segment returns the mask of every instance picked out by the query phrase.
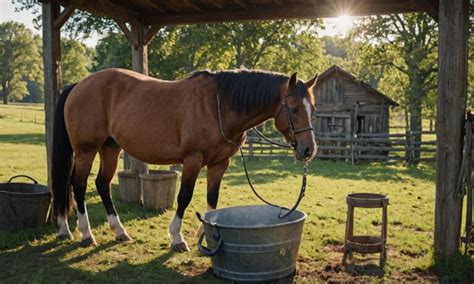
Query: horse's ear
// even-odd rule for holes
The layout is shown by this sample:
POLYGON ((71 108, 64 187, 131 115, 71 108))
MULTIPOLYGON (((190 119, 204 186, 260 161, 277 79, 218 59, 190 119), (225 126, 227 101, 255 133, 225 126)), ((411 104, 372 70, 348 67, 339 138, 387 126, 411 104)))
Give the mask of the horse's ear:
POLYGON ((288 88, 291 89, 296 85, 297 79, 297 74, 296 72, 292 74, 288 82, 288 88))
POLYGON ((316 83, 317 82, 318 74, 316 74, 313 78, 306 82, 305 83, 306 87, 309 89, 313 87, 316 83))

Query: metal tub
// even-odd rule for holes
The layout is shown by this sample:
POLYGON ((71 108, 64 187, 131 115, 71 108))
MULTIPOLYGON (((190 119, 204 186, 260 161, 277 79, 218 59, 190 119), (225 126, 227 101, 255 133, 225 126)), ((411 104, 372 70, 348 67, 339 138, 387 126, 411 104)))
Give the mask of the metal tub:
POLYGON ((12 177, 7 183, 0 183, 0 231, 14 231, 22 229, 35 228, 45 225, 48 219, 48 215, 50 207, 51 194, 47 186, 41 185, 34 179, 28 176, 22 175, 12 177), (31 180, 34 184, 13 182, 13 180, 18 178, 26 178, 31 180))
POLYGON ((281 278, 294 273, 306 214, 300 211, 296 210, 288 216, 282 219, 278 218, 281 208, 265 205, 245 206, 225 208, 210 211, 198 217, 204 225, 205 233, 199 238, 198 247, 203 254, 211 257, 212 268, 215 274, 221 277, 237 281, 266 281, 281 278), (202 243, 204 236, 208 245, 206 248, 202 243))

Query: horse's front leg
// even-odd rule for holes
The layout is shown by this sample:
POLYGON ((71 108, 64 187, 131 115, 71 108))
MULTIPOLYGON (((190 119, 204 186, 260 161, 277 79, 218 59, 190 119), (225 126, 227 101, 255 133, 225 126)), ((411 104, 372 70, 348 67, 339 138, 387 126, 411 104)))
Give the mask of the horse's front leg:
POLYGON ((171 240, 171 247, 173 250, 181 252, 190 250, 181 233, 181 228, 185 210, 191 201, 197 177, 202 166, 202 162, 203 158, 201 154, 194 154, 188 156, 184 159, 180 190, 178 196, 178 206, 177 211, 168 229, 171 240))
MULTIPOLYGON (((207 211, 211 210, 216 209, 218 201, 219 193, 220 186, 222 178, 227 169, 229 165, 230 160, 229 158, 216 163, 207 166, 207 211)), ((196 235, 199 236, 203 233, 204 229, 203 224, 201 224, 198 230, 196 235)))

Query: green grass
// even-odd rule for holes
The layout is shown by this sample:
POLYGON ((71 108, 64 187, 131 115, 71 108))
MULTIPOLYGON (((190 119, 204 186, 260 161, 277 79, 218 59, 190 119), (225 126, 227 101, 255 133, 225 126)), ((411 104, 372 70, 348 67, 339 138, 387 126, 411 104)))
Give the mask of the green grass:
MULTIPOLYGON (((401 164, 389 165, 375 163, 352 166, 346 163, 317 160, 311 164, 307 193, 299 209, 308 213, 301 246, 296 281, 321 280, 354 280, 375 282, 381 280, 439 280, 472 282, 474 278, 474 263, 472 258, 459 255, 447 260, 434 261, 432 248, 434 211, 435 173, 433 164, 422 164, 417 167, 406 167, 401 164), (354 192, 375 192, 387 194, 390 199, 388 237, 388 264, 382 272, 369 264, 349 266, 338 273, 346 216, 345 195, 354 192)), ((120 201, 116 177, 113 182, 113 197, 121 218, 129 233, 136 240, 126 244, 117 243, 107 224, 105 211, 93 185, 94 177, 97 171, 97 160, 88 184, 87 203, 92 229, 98 242, 97 247, 82 247, 79 241, 81 235, 75 230, 75 240, 59 242, 55 238, 55 227, 51 225, 37 230, 28 230, 15 233, 0 233, 0 282, 86 282, 209 281, 218 281, 208 270, 210 260, 198 254, 194 234, 199 224, 193 213, 197 211, 203 212, 206 207, 205 196, 206 192, 205 169, 201 174, 196 184, 195 195, 186 213, 183 232, 192 249, 191 253, 179 254, 171 252, 168 247, 167 226, 175 212, 170 210, 161 214, 144 210, 138 206, 124 204, 120 201)), ((36 178, 42 183, 46 183, 46 171, 43 114, 41 105, 12 105, 0 107, 0 182, 6 182, 11 175, 27 174, 36 178)), ((258 189, 265 198, 282 205, 291 206, 297 196, 300 182, 301 166, 289 160, 262 160, 250 161, 249 167, 258 189)), ((234 159, 222 183, 219 207, 260 203, 248 188, 239 159, 234 159)), ((379 234, 381 215, 377 210, 356 210, 355 217, 357 221, 355 226, 357 234, 379 234)), ((75 229, 75 217, 69 219, 71 227, 75 229)), ((361 263, 368 256, 357 255, 361 263)), ((367 262, 376 264, 374 257, 367 262)))

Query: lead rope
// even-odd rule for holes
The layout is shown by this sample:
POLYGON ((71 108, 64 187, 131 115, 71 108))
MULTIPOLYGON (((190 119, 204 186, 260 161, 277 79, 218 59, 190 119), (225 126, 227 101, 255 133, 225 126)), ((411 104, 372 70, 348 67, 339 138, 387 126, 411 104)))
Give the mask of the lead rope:
MULTIPOLYGON (((306 188, 307 172, 307 164, 308 163, 304 162, 302 183, 300 193, 296 202, 291 209, 271 203, 267 201, 257 192, 252 183, 249 176, 245 160, 245 158, 241 147, 242 146, 232 140, 228 139, 224 132, 222 118, 220 97, 218 92, 216 98, 217 102, 218 116, 218 121, 221 135, 225 141, 234 145, 238 147, 240 152, 245 174, 250 187, 255 195, 263 202, 268 205, 275 207, 280 208, 280 212, 278 216, 281 219, 286 217, 296 210, 305 195, 306 188), (288 210, 286 213, 282 214, 283 210, 288 210)), ((267 141, 281 147, 287 147, 291 148, 291 145, 286 145, 271 141, 262 134, 257 130, 256 132, 260 135, 267 141)), ((291 122, 289 121, 291 129, 293 129, 291 122)), ((293 130, 292 135, 293 137, 293 130)), ((253 129, 256 130, 256 128, 253 129)))

